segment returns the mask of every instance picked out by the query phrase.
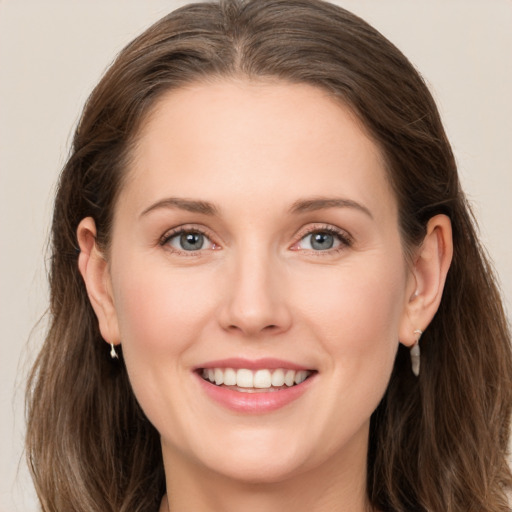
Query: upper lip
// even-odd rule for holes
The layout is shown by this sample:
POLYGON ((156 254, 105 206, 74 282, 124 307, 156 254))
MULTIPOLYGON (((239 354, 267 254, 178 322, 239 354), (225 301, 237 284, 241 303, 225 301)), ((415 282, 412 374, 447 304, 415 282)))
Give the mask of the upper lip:
POLYGON ((312 368, 286 360, 271 358, 248 359, 242 358, 228 358, 224 359, 211 361, 206 362, 195 367, 195 370, 213 368, 222 368, 245 369, 255 370, 262 369, 290 369, 299 371, 302 370, 312 370, 312 368))

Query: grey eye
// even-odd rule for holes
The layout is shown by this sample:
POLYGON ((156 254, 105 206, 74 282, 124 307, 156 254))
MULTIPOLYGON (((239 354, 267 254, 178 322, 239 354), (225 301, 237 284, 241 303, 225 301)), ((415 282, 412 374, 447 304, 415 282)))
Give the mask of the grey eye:
POLYGON ((167 243, 173 248, 179 250, 190 252, 197 251, 208 248, 212 244, 206 236, 199 232, 188 231, 186 232, 182 232, 170 237, 167 243))
POLYGON ((335 238, 332 234, 324 232, 317 232, 313 233, 304 238, 309 238, 309 244, 312 250, 327 250, 333 247, 335 242, 335 238))
POLYGON ((348 247, 352 244, 343 234, 326 229, 320 229, 315 231, 312 231, 305 235, 293 246, 293 250, 305 250, 317 252, 327 252, 327 251, 340 249, 343 247, 348 247))
POLYGON ((180 235, 179 239, 181 248, 187 251, 192 251, 199 250, 203 247, 204 243, 204 236, 200 233, 185 233, 180 235))

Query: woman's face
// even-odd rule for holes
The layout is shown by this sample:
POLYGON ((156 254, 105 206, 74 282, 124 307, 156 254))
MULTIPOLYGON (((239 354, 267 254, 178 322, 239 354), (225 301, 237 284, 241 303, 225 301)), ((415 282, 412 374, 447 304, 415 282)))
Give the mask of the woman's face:
POLYGON ((109 282, 123 354, 133 390, 147 416, 161 434, 165 462, 172 468, 191 466, 248 481, 276 481, 333 463, 350 471, 364 470, 369 420, 386 389, 398 344, 399 330, 415 285, 403 257, 396 206, 379 151, 350 111, 313 86, 228 80, 192 86, 166 94, 144 126, 115 213, 109 269, 109 282))

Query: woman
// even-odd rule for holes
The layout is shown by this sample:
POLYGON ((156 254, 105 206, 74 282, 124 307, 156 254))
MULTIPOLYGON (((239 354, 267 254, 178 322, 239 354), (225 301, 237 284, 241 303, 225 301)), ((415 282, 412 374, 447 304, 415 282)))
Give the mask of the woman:
POLYGON ((51 328, 30 380, 27 451, 43 510, 181 511, 186 510, 430 511, 509 510, 506 495, 512 481, 507 462, 512 372, 510 337, 492 273, 477 240, 467 204, 460 189, 455 163, 434 103, 424 83, 402 54, 364 21, 333 5, 312 0, 227 1, 187 6, 167 16, 128 45, 90 96, 75 135, 72 153, 61 176, 52 226, 51 328))

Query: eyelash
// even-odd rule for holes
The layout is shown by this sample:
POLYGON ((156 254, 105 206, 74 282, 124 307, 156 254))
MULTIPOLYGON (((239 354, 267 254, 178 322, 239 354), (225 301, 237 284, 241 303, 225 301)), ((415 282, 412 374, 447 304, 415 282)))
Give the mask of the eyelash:
MULTIPOLYGON (((316 226, 309 227, 304 231, 299 233, 298 241, 294 243, 292 247, 296 246, 307 237, 318 233, 331 235, 341 243, 338 247, 322 250, 302 249, 305 251, 316 256, 329 255, 335 254, 345 250, 353 245, 353 240, 347 232, 330 225, 314 225, 316 226)), ((299 250, 298 248, 293 250, 299 250)))
MULTIPOLYGON (((340 243, 339 247, 322 250, 302 249, 303 251, 307 251, 311 254, 318 256, 337 253, 346 249, 353 245, 353 241, 348 233, 330 225, 315 225, 299 233, 299 239, 292 245, 292 250, 301 250, 299 249, 293 249, 296 246, 307 237, 319 233, 325 233, 331 235, 337 239, 340 243)), ((163 247, 167 246, 172 239, 183 234, 201 234, 215 247, 208 250, 216 250, 219 246, 212 239, 211 235, 205 230, 201 228, 193 226, 182 226, 167 232, 159 239, 159 245, 163 247)), ((197 256, 204 250, 191 251, 179 250, 175 248, 170 248, 171 252, 182 255, 189 256, 197 256)))
POLYGON ((167 232, 161 237, 159 241, 159 245, 163 247, 168 246, 170 251, 176 254, 183 255, 189 257, 199 256, 202 250, 192 251, 178 250, 180 249, 172 248, 170 247, 169 242, 174 238, 186 234, 200 234, 204 236, 214 247, 214 251, 218 246, 216 243, 212 241, 212 237, 208 233, 207 231, 201 228, 193 226, 182 226, 173 229, 167 232))

